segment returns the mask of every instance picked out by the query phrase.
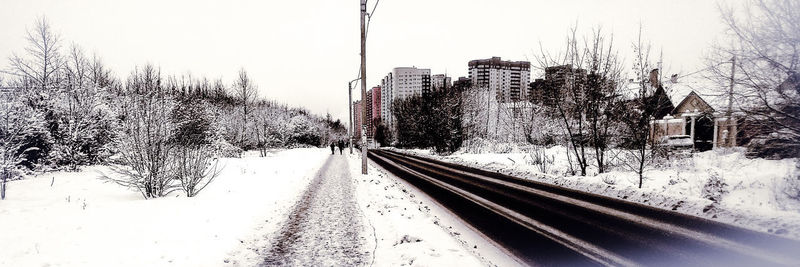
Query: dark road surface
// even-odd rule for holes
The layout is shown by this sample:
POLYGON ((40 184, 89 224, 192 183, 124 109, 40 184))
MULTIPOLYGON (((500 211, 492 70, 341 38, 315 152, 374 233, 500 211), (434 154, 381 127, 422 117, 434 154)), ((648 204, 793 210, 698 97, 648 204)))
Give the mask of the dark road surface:
POLYGON ((369 156, 374 162, 428 194, 487 236, 506 248, 522 261, 531 265, 587 266, 596 265, 632 266, 800 266, 800 242, 704 219, 611 198, 517 178, 500 174, 385 150, 371 150, 369 156))

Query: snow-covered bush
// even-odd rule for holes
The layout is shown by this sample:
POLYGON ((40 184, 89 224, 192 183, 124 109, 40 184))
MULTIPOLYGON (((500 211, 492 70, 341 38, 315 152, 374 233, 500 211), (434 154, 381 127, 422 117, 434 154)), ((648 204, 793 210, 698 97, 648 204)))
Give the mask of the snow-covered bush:
POLYGON ((171 118, 171 113, 175 103, 170 96, 165 93, 160 84, 161 78, 157 70, 151 66, 146 66, 140 71, 134 71, 126 86, 127 95, 121 100, 120 107, 122 119, 121 131, 115 143, 122 166, 113 166, 114 170, 124 176, 122 178, 104 177, 109 180, 124 186, 137 189, 146 198, 161 197, 181 188, 173 182, 175 169, 170 159, 176 145, 171 139, 176 127, 171 118))
POLYGON ((800 159, 796 159, 795 167, 794 171, 783 177, 778 181, 776 193, 779 196, 776 196, 778 203, 784 207, 790 210, 800 211, 800 159))
POLYGON ((602 177, 602 181, 605 183, 609 185, 614 185, 617 183, 617 179, 613 176, 609 175, 605 175, 602 177))
POLYGON ((728 193, 727 184, 724 180, 722 176, 716 170, 710 169, 706 171, 709 173, 709 177, 702 190, 702 197, 710 200, 716 203, 720 203, 724 194, 728 193))
POLYGON ((543 147, 535 146, 529 154, 530 158, 530 164, 535 166, 538 168, 539 172, 547 174, 551 170, 552 166, 555 161, 555 155, 547 155, 547 149, 543 147))
POLYGON ((217 159, 213 157, 214 153, 211 146, 204 145, 198 146, 181 146, 174 150, 171 159, 173 166, 171 166, 174 170, 174 179, 178 181, 181 187, 188 197, 195 196, 213 181, 218 175, 220 170, 217 159))
POLYGON ((306 116, 302 115, 297 115, 292 117, 289 121, 289 126, 291 130, 291 137, 290 139, 292 143, 301 144, 307 144, 313 146, 320 146, 321 144, 319 128, 306 116))
POLYGON ((230 143, 221 135, 218 135, 212 140, 211 147, 215 157, 219 158, 220 157, 232 157, 237 158, 241 157, 242 149, 230 143))
POLYGON ((54 139, 54 145, 49 157, 52 162, 60 166, 67 166, 72 170, 76 170, 78 165, 97 163, 102 159, 102 151, 111 140, 112 136, 113 114, 107 107, 103 100, 107 98, 106 89, 99 86, 96 72, 98 61, 92 62, 84 55, 82 49, 73 44, 63 70, 67 79, 63 82, 62 87, 54 96, 54 101, 52 117, 56 126, 51 129, 54 139))
POLYGON ((22 102, 18 96, 19 92, 2 93, 0 101, 0 175, 2 179, 0 189, 3 198, 5 197, 7 181, 19 178, 24 172, 20 169, 28 160, 27 156, 31 155, 31 153, 39 151, 36 140, 40 140, 39 137, 48 136, 45 126, 45 121, 41 113, 37 112, 22 102))

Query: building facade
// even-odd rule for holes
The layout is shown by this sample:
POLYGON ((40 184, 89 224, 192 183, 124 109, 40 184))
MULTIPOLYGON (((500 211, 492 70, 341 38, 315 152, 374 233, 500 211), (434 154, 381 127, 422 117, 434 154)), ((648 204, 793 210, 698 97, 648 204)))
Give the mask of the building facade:
POLYGON ((380 107, 380 119, 385 125, 389 125, 391 121, 391 113, 390 111, 392 103, 392 90, 393 74, 389 72, 381 81, 380 107))
POLYGON ((469 69, 469 77, 475 87, 493 92, 499 102, 511 102, 527 100, 528 86, 530 79, 530 63, 526 61, 504 61, 499 57, 493 57, 489 59, 473 60, 468 63, 469 69))
POLYGON ((368 139, 372 138, 373 134, 373 130, 372 132, 373 126, 372 120, 373 114, 373 90, 371 89, 367 91, 366 96, 366 101, 364 101, 364 107, 366 111, 366 117, 365 115, 366 121, 364 122, 366 125, 366 130, 367 130, 366 134, 368 139))
MULTIPOLYGON (((557 98, 563 96, 568 89, 578 86, 584 86, 587 79, 587 74, 585 70, 572 67, 572 65, 559 65, 545 68, 545 75, 544 79, 537 79, 528 85, 528 100, 532 102, 539 103, 549 106, 554 106, 557 98)), ((580 89, 575 92, 582 92, 580 89)))
POLYGON ((431 90, 435 91, 438 90, 442 90, 446 88, 451 88, 452 86, 451 82, 451 78, 447 76, 444 74, 434 74, 436 75, 431 75, 431 90))
MULTIPOLYGON (((659 142, 667 136, 680 135, 689 135, 693 143, 693 148, 697 151, 705 151, 722 147, 733 147, 743 145, 739 141, 740 132, 739 127, 740 117, 735 110, 731 113, 724 112, 727 101, 720 97, 716 97, 714 88, 718 85, 704 81, 694 81, 678 82, 674 76, 671 81, 665 84, 669 92, 669 101, 674 104, 668 114, 662 117, 651 121, 650 137, 652 141, 659 142)), ((660 85, 657 74, 657 70, 653 70, 650 81, 656 81, 656 85, 660 85)), ((665 90, 658 88, 656 92, 665 90)))
POLYGON ((431 88, 431 80, 430 69, 421 69, 414 67, 396 67, 382 79, 380 99, 381 101, 381 121, 386 125, 393 129, 394 121, 392 111, 392 104, 395 99, 400 99, 415 95, 422 95, 430 92, 431 88))
POLYGON ((372 98, 371 103, 372 101, 372 116, 370 117, 371 121, 371 125, 370 130, 374 137, 375 130, 382 120, 382 89, 379 85, 371 89, 372 94, 372 98))
POLYGON ((421 95, 424 93, 430 92, 431 88, 431 78, 430 69, 419 69, 415 67, 399 67, 393 69, 392 74, 393 78, 392 83, 392 99, 399 99, 415 95, 421 95))
POLYGON ((455 90, 462 91, 468 89, 472 87, 472 80, 466 77, 460 77, 455 81, 453 83, 453 87, 451 87, 455 90))

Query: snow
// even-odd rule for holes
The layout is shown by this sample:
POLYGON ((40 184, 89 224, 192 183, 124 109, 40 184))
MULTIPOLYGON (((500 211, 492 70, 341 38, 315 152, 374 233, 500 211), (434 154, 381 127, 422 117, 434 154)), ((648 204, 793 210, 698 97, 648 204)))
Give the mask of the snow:
POLYGON ((369 225, 367 236, 375 237, 370 242, 375 247, 373 266, 400 266, 409 265, 432 266, 518 266, 518 262, 508 256, 507 252, 499 248, 485 237, 470 227, 445 208, 411 185, 377 167, 370 161, 368 175, 361 174, 361 160, 358 154, 348 155, 351 173, 356 183, 358 202, 369 225))
MULTIPOLYGON (((504 252, 415 188, 371 166, 369 175, 361 175, 359 154, 331 156, 327 149, 307 149, 271 151, 267 157, 258 157, 256 152, 247 152, 243 158, 223 158, 220 163, 225 167, 219 177, 195 198, 188 198, 178 193, 163 198, 144 200, 139 193, 99 179, 103 175, 113 175, 106 166, 87 167, 78 172, 62 172, 46 173, 10 183, 8 198, 0 203, 0 266, 251 266, 263 264, 268 251, 279 240, 297 205, 302 205, 309 186, 319 180, 319 188, 323 194, 314 194, 315 203, 324 203, 337 196, 333 187, 345 188, 350 182, 355 198, 342 196, 351 200, 358 212, 348 212, 358 226, 351 229, 359 232, 359 248, 374 266, 420 265, 425 266, 478 266, 493 265, 510 266, 519 265, 504 252), (330 166, 338 180, 323 181, 315 178, 323 165, 330 157, 343 157, 330 166)), ((319 231, 304 231, 299 234, 304 240, 331 231, 317 227, 319 231)), ((331 208, 324 208, 307 218, 319 217, 311 224, 319 224, 331 208)), ((330 255, 315 255, 314 262, 331 263, 330 255)), ((330 170, 323 170, 320 175, 332 175, 330 170)), ((310 259, 308 248, 301 256, 310 259)))
POLYGON ((277 230, 297 198, 311 180, 315 172, 329 155, 325 149, 295 149, 271 153, 264 158, 246 156, 240 159, 231 158, 221 159, 221 163, 225 168, 217 179, 195 198, 189 198, 176 194, 158 199, 144 200, 139 193, 98 179, 103 174, 111 173, 106 166, 94 166, 85 168, 79 172, 48 173, 9 183, 7 199, 0 202, 0 266, 218 266, 230 261, 250 265, 254 253, 246 249, 245 241, 251 242, 277 230))
POLYGON ((282 228, 279 234, 274 237, 268 247, 264 247, 265 252, 263 265, 314 266, 363 266, 370 262, 372 247, 366 245, 367 235, 360 211, 356 202, 354 186, 348 166, 348 161, 343 155, 331 155, 306 190, 282 228))
POLYGON ((561 145, 543 149, 547 157, 553 160, 543 174, 539 166, 533 163, 531 154, 524 152, 532 149, 515 147, 511 153, 483 153, 477 154, 458 152, 448 156, 437 156, 427 151, 416 154, 446 161, 499 172, 528 179, 617 198, 732 224, 759 231, 800 239, 800 200, 797 196, 800 185, 799 159, 770 160, 745 158, 743 149, 722 149, 693 154, 689 157, 675 158, 658 163, 646 170, 642 189, 638 188, 638 175, 622 166, 620 159, 613 156, 625 155, 623 151, 609 151, 609 171, 598 175, 596 167, 590 166, 587 177, 573 175, 568 165, 566 148, 561 145), (717 204, 703 190, 713 176, 719 177, 723 185, 711 188, 722 195, 717 204))

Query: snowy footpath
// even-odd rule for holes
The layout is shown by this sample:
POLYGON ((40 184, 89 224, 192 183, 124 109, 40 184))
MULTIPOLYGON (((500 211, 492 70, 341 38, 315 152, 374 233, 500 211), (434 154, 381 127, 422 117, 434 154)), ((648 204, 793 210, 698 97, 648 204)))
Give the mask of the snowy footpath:
POLYGON ((276 235, 265 256, 266 260, 262 265, 268 266, 277 265, 302 266, 361 266, 369 264, 370 255, 372 251, 367 248, 360 212, 355 201, 354 187, 350 175, 346 159, 340 155, 331 155, 314 179, 296 206, 278 235, 276 235))
POLYGON ((423 196, 397 178, 386 174, 370 164, 369 175, 362 175, 360 169, 361 161, 359 155, 344 153, 330 156, 282 224, 281 230, 272 233, 264 232, 260 240, 245 243, 250 245, 247 251, 256 252, 256 256, 250 254, 249 259, 237 261, 234 265, 285 266, 484 266, 491 265, 514 266, 515 262, 476 233, 431 200, 423 196))

